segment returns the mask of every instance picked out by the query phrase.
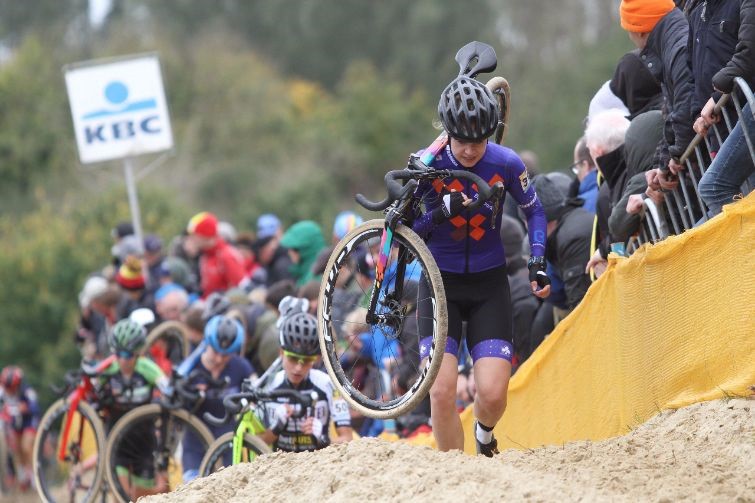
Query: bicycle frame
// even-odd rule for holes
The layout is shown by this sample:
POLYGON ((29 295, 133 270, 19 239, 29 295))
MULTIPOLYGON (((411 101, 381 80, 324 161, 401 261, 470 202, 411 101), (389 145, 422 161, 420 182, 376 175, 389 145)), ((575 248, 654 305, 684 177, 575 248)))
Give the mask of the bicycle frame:
POLYGON ((254 409, 251 408, 242 412, 240 421, 235 431, 233 442, 233 448, 232 465, 240 464, 242 460, 243 440, 246 433, 256 436, 266 431, 265 427, 254 412, 254 409))
MULTIPOLYGON (((413 198, 413 194, 391 206, 386 215, 384 231, 382 233, 378 260, 376 266, 376 279, 370 299, 366 319, 367 323, 374 323, 380 320, 380 315, 375 315, 375 309, 384 278, 385 270, 391 250, 394 232, 399 221, 406 218, 407 207, 413 198)), ((444 131, 425 149, 419 159, 425 165, 429 165, 448 143, 448 134, 444 131)), ((406 265, 405 261, 398 261, 397 266, 395 283, 399 287, 392 293, 395 298, 401 298, 406 265)), ((399 255, 404 251, 400 246, 398 250, 399 255)), ((409 226, 412 222, 406 222, 409 226)))
MULTIPOLYGON (((74 416, 73 412, 77 410, 81 400, 88 400, 94 396, 94 388, 92 383, 91 376, 84 372, 82 376, 81 380, 74 390, 68 395, 67 400, 69 407, 57 455, 59 461, 64 462, 66 459, 66 451, 74 416)), ((115 359, 115 355, 111 355, 97 364, 94 368, 94 373, 100 373, 110 366, 115 359)), ((79 425, 79 436, 83 434, 84 423, 82 420, 79 425)))

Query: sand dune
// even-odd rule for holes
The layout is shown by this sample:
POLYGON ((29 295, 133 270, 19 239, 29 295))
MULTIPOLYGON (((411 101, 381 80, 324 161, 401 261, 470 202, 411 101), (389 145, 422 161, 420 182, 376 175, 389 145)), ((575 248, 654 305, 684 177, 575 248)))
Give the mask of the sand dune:
POLYGON ((627 435, 599 442, 582 441, 527 451, 507 451, 493 459, 469 456, 461 453, 444 453, 399 442, 391 443, 373 439, 362 439, 313 453, 292 454, 274 453, 249 464, 231 467, 204 479, 200 479, 171 493, 139 500, 146 503, 197 503, 313 501, 428 501, 437 502, 525 500, 546 501, 755 501, 755 400, 733 399, 701 403, 679 410, 662 412, 627 435))

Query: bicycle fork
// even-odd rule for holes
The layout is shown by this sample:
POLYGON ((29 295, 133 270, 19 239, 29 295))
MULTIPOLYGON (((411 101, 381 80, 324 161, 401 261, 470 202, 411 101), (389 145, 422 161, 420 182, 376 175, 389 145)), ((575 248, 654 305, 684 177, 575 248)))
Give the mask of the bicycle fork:
MULTIPOLYGON (((385 274, 387 266, 392 250, 393 240, 395 229, 398 224, 398 214, 391 211, 386 217, 384 229, 381 238, 378 259, 375 265, 375 280, 371 294, 366 319, 367 324, 387 323, 388 319, 385 313, 376 313, 377 305, 385 278, 385 274)), ((397 300, 402 297, 404 280, 406 265, 405 261, 400 259, 405 252, 405 247, 399 243, 397 247, 397 255, 396 268, 394 282, 394 290, 392 296, 386 292, 384 299, 385 305, 389 304, 391 300, 397 300)))

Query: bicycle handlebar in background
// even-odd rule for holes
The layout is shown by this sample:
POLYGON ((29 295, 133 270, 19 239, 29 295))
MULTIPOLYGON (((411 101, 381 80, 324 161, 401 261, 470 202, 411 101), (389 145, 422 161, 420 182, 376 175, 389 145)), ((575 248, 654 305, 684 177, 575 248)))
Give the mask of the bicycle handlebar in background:
POLYGON ((214 416, 206 411, 203 416, 206 421, 214 425, 219 426, 228 422, 232 416, 237 414, 243 410, 249 402, 256 403, 262 401, 270 401, 284 403, 279 401, 284 399, 291 403, 300 406, 291 417, 296 418, 304 416, 307 408, 311 407, 312 403, 316 400, 316 392, 305 393, 294 390, 276 390, 272 391, 253 390, 249 391, 231 394, 223 398, 223 405, 226 411, 223 417, 219 418, 214 416))
POLYGON ((418 156, 411 155, 407 169, 390 171, 385 175, 384 179, 388 194, 382 201, 377 202, 371 201, 361 194, 355 196, 356 201, 365 208, 372 211, 382 211, 395 201, 404 198, 410 191, 414 191, 418 184, 418 179, 430 179, 452 177, 467 180, 477 185, 478 198, 466 208, 470 210, 474 210, 491 198, 500 189, 492 189, 487 182, 477 175, 467 170, 437 170, 431 169, 420 160, 418 156), (402 186, 397 180, 408 180, 406 184, 402 186), (440 174, 446 176, 438 176, 440 174))

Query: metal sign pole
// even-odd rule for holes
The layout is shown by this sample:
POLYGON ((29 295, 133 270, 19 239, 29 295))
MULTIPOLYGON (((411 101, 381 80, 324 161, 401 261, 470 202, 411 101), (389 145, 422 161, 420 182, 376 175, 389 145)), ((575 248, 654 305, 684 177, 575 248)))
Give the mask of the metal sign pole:
POLYGON ((135 236, 137 237, 138 243, 139 254, 143 256, 144 250, 144 244, 141 223, 140 209, 137 194, 136 182, 133 171, 132 158, 128 157, 124 159, 124 171, 130 209, 135 236))

